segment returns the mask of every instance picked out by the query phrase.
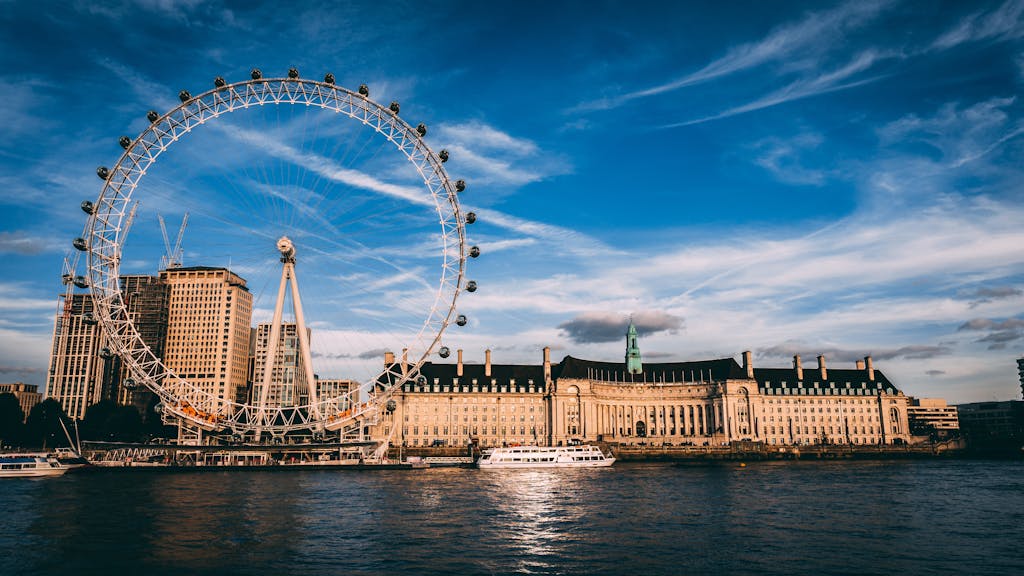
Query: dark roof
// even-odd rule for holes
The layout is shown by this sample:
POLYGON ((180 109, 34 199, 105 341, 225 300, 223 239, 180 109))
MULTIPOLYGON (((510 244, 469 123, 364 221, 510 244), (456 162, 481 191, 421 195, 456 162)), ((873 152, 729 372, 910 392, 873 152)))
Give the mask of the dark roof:
POLYGON ((554 378, 572 378, 583 379, 592 378, 609 381, 626 382, 676 382, 723 381, 727 379, 746 379, 746 371, 732 358, 685 362, 661 363, 644 363, 642 374, 631 374, 626 372, 624 362, 602 362, 578 359, 567 355, 559 365, 552 368, 554 378))
POLYGON ((240 283, 231 282, 230 284, 238 287, 248 292, 247 282, 246 279, 224 267, 208 266, 192 266, 188 267, 169 268, 159 271, 161 275, 165 273, 188 272, 222 271, 237 277, 240 281, 240 283))
POLYGON ((226 267, 207 266, 190 266, 188 267, 183 267, 169 268, 159 271, 162 272, 182 272, 205 271, 229 271, 226 267))
MULTIPOLYGON (((525 383, 531 379, 536 383, 543 384, 544 374, 542 365, 521 365, 491 364, 491 376, 485 376, 485 364, 467 364, 463 363, 463 374, 460 378, 470 381, 475 377, 480 383, 487 379, 494 379, 501 383, 507 382, 513 379, 525 383)), ((435 364, 431 362, 425 362, 420 369, 420 373, 429 379, 438 378, 443 382, 452 380, 457 377, 457 364, 435 364)))
MULTIPOLYGON (((742 380, 747 378, 746 370, 733 358, 726 358, 688 362, 644 363, 642 374, 628 374, 624 362, 605 362, 585 360, 567 356, 560 363, 552 365, 552 379, 557 380, 562 378, 591 379, 623 383, 696 382, 742 380)), ((827 369, 827 380, 822 381, 818 368, 804 368, 802 380, 798 380, 796 370, 792 368, 754 368, 754 377, 760 389, 835 389, 892 390, 895 394, 900 392, 880 370, 874 370, 874 381, 868 379, 868 372, 863 369, 827 369)), ((460 386, 470 386, 475 378, 482 391, 491 388, 492 379, 497 386, 508 386, 514 379, 516 388, 526 387, 531 379, 538 392, 543 391, 545 386, 543 364, 523 365, 491 364, 491 376, 484 376, 485 366, 481 364, 463 364, 463 376, 457 376, 457 364, 425 362, 420 369, 420 374, 427 378, 430 385, 436 380, 442 386, 454 384, 457 378, 460 386)))
POLYGON ((899 391, 880 370, 874 370, 874 380, 869 380, 867 369, 827 369, 827 379, 822 380, 819 368, 803 368, 803 380, 798 379, 797 371, 793 368, 754 368, 754 375, 759 387, 777 389, 784 388, 850 388, 891 389, 899 391))
MULTIPOLYGON (((457 383, 459 387, 471 387, 475 379, 480 391, 489 391, 494 387, 508 387, 514 391, 526 392, 529 386, 533 386, 535 392, 544 392, 546 388, 542 365, 520 365, 492 364, 490 376, 485 375, 485 364, 463 364, 463 375, 458 377, 458 364, 436 364, 432 362, 426 362, 421 365, 418 374, 413 374, 414 382, 418 375, 427 378, 427 385, 420 389, 419 385, 409 382, 405 385, 408 391, 431 392, 435 379, 440 386, 451 386, 457 383)), ((390 377, 390 370, 384 377, 390 377)), ((441 388, 438 392, 445 391, 441 388)))

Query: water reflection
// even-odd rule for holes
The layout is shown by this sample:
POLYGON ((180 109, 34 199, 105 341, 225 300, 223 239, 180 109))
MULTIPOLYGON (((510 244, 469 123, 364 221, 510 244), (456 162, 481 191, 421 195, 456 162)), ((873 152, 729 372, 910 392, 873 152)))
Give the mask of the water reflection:
POLYGON ((330 471, 163 473, 109 471, 38 481, 0 481, 0 553, 5 559, 2 574, 358 574, 483 574, 760 573, 922 573, 933 572, 1014 573, 1024 561, 1019 544, 1024 537, 1024 463, 930 462, 776 463, 704 466, 621 463, 607 470, 520 470, 330 471))

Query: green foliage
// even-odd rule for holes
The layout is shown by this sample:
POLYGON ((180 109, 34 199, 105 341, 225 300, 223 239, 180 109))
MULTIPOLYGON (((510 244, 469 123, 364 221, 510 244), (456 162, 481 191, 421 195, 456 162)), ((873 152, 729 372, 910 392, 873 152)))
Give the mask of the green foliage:
POLYGON ((87 408, 81 427, 83 440, 125 442, 138 442, 144 440, 142 419, 137 410, 132 406, 118 405, 111 400, 104 400, 87 408))
POLYGON ((68 446, 68 442, 60 423, 61 419, 68 420, 59 402, 52 398, 47 398, 32 408, 25 424, 25 433, 23 439, 23 444, 28 447, 40 447, 53 448, 59 446, 68 446))
POLYGON ((144 432, 148 438, 176 438, 178 431, 176 426, 164 425, 160 414, 156 412, 155 406, 160 403, 159 398, 154 394, 147 406, 144 418, 144 432))
POLYGON ((24 432, 24 415, 17 397, 10 393, 4 393, 0 395, 0 446, 6 445, 11 446, 19 445, 24 432))

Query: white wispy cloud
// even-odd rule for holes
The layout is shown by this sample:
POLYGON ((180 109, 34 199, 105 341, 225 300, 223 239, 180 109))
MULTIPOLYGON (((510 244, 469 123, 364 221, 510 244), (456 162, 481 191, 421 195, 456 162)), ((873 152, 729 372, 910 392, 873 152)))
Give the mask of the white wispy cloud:
POLYGON ((752 147, 757 154, 753 160, 755 164, 765 169, 781 182, 800 185, 821 185, 827 177, 826 170, 819 168, 812 168, 804 165, 802 157, 806 152, 816 150, 824 141, 822 134, 811 132, 804 132, 791 138, 769 137, 756 142, 752 147))
POLYGON ((0 254, 4 253, 20 255, 37 255, 46 252, 60 252, 65 248, 65 244, 52 237, 41 237, 22 230, 0 231, 0 254))
POLYGON ((724 56, 709 63, 699 70, 662 84, 614 97, 587 102, 576 107, 575 111, 602 110, 616 108, 635 100, 659 95, 699 84, 771 63, 783 62, 790 68, 813 69, 824 53, 832 50, 845 33, 870 21, 889 6, 891 2, 865 2, 855 1, 842 4, 832 10, 810 13, 797 22, 779 26, 759 41, 743 44, 729 50, 724 56))
POLYGON ((442 124, 437 127, 437 141, 451 153, 452 163, 449 168, 464 174, 472 190, 475 185, 488 186, 505 186, 518 187, 570 172, 571 168, 565 159, 556 154, 542 150, 534 141, 518 138, 480 121, 442 124))
POLYGON ((932 45, 933 49, 948 49, 965 43, 988 40, 1004 40, 1020 38, 1024 35, 1024 23, 1021 19, 1024 14, 1024 0, 1008 0, 998 7, 990 11, 978 11, 969 15, 937 38, 932 45))
POLYGON ((747 103, 730 108, 715 114, 692 120, 668 124, 663 128, 670 128, 693 125, 735 116, 771 107, 790 102, 865 85, 879 80, 883 76, 878 76, 856 79, 854 77, 870 69, 876 62, 897 55, 893 53, 885 54, 872 50, 867 50, 860 53, 850 61, 838 69, 817 76, 800 78, 781 88, 747 103))

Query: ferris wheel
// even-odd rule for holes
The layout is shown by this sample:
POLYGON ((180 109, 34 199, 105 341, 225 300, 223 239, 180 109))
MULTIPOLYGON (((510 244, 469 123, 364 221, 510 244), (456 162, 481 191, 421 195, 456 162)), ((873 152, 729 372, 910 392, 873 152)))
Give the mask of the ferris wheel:
MULTIPOLYGON (((88 277, 74 276, 75 284, 91 291, 95 319, 102 325, 111 354, 119 356, 130 374, 129 386, 145 386, 159 398, 165 415, 199 428, 238 435, 338 431, 374 421, 396 389, 418 376, 420 367, 435 355, 446 359, 451 352, 442 340, 449 325, 466 326, 467 318, 456 306, 460 291, 475 292, 477 283, 466 278, 466 262, 480 255, 479 247, 467 245, 465 226, 477 220, 474 212, 463 213, 458 198, 467 183, 449 178, 444 166, 450 157, 446 150, 435 153, 425 141, 427 126, 401 120, 397 101, 385 107, 371 99, 366 84, 353 91, 336 85, 333 73, 318 81, 304 79, 293 67, 284 78, 265 78, 257 68, 247 80, 231 83, 218 76, 212 89, 196 96, 181 90, 178 104, 162 114, 151 110, 141 134, 118 139, 123 152, 113 166, 96 169, 103 184, 98 200, 82 202, 89 221, 73 246, 87 257, 88 277), (168 362, 146 341, 128 304, 120 278, 150 259, 154 243, 141 223, 146 205, 156 212, 183 210, 198 239, 195 260, 221 259, 213 264, 250 280, 244 291, 254 295, 253 318, 267 312, 273 293, 271 276, 290 269, 297 320, 296 339, 305 354, 309 393, 268 405, 267 394, 225 398, 168 362), (311 361, 329 362, 343 358, 364 366, 355 386, 333 395, 317 393, 311 361), (302 279, 314 283, 320 307, 307 314, 314 336, 329 335, 312 354, 294 281, 295 266, 309 262, 302 279), (402 351, 401 363, 392 356, 380 366, 382 351, 402 351)), ((283 275, 273 322, 279 329, 285 276, 283 275)), ((225 357, 211 353, 208 364, 226 363, 225 357)), ((279 335, 271 329, 272 352, 279 335)), ((198 327, 213 333, 221 326, 198 327)))

